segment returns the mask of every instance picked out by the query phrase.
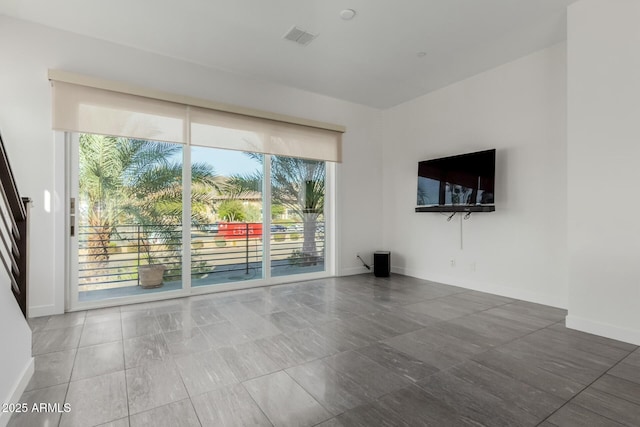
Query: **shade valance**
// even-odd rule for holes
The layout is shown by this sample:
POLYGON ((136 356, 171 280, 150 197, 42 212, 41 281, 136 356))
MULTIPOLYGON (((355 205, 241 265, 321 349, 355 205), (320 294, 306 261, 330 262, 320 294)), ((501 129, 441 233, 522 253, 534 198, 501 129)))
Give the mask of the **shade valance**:
POLYGON ((49 75, 53 88, 53 128, 60 131, 91 133, 172 142, 193 145, 337 162, 341 162, 341 138, 345 129, 340 126, 266 112, 219 104, 208 101, 139 88, 54 70, 50 70, 49 75))

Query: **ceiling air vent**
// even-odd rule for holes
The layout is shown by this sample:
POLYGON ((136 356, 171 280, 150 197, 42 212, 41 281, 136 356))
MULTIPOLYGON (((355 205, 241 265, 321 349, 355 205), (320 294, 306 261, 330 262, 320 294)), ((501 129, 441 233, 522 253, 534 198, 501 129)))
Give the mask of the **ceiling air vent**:
POLYGON ((304 46, 308 45, 312 41, 317 37, 317 34, 313 34, 305 31, 297 27, 293 26, 284 36, 284 39, 292 41, 304 46))

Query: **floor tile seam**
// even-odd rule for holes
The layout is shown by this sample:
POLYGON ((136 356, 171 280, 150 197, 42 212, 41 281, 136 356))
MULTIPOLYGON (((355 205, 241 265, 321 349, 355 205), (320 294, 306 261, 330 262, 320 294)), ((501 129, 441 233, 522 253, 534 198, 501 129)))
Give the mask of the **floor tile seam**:
MULTIPOLYGON (((92 375, 86 377, 80 378, 73 380, 73 374, 75 371, 75 365, 76 361, 74 359, 74 364, 69 382, 72 383, 105 375, 126 370, 126 365, 124 353, 124 344, 122 341, 122 358, 123 362, 122 369, 118 369, 114 371, 101 373, 100 374, 92 375)), ((85 349, 92 347, 103 346, 103 345, 112 344, 119 342, 120 341, 115 341, 111 342, 98 344, 92 346, 82 347, 77 350, 75 358, 76 360, 80 351, 80 350, 85 349)))
POLYGON ((195 326, 200 327, 204 327, 214 325, 219 323, 230 322, 227 318, 223 316, 225 318, 222 320, 215 321, 211 323, 199 324, 194 320, 195 324, 195 326))
POLYGON ((201 420, 199 415, 195 408, 195 406, 190 396, 187 399, 189 402, 198 422, 200 425, 200 427, 203 427, 204 425, 202 420, 201 420))
MULTIPOLYGON (((614 398, 616 398, 632 404, 639 407, 640 409, 640 403, 632 401, 620 395, 616 395, 609 392, 596 387, 594 387, 595 390, 601 393, 603 393, 614 398)), ((616 378, 624 380, 626 379, 616 376, 612 374, 607 374, 605 371, 605 374, 604 374, 597 379, 599 379, 606 375, 609 375, 616 378)), ((627 381, 632 382, 635 384, 640 385, 640 384, 636 383, 632 381, 626 380, 627 381)), ((588 386, 591 387, 592 385, 588 386)))
MULTIPOLYGON (((517 302, 522 301, 523 300, 516 300, 509 302, 500 304, 481 310, 463 315, 456 318, 450 320, 456 320, 454 319, 462 318, 486 312, 490 310, 506 306, 517 302)), ((544 319, 539 319, 542 320, 544 319)))
MULTIPOLYGON (((179 329, 176 331, 170 331, 166 332, 162 330, 162 327, 160 327, 160 334, 161 334, 169 352, 169 354, 175 363, 175 358, 181 356, 185 356, 193 353, 190 352, 186 354, 175 354, 171 351, 170 344, 169 340, 168 340, 166 335, 173 332, 183 331, 183 329, 179 329)), ((206 334, 202 331, 200 327, 196 325, 191 329, 197 329, 207 343, 209 347, 206 351, 211 350, 211 343, 208 338, 206 334)), ((155 335, 157 334, 152 334, 155 335)))
MULTIPOLYGON (((493 346, 482 352, 472 356, 473 357, 464 362, 459 363, 445 369, 444 371, 448 370, 468 362, 471 361, 479 364, 497 374, 507 376, 512 379, 519 382, 527 385, 542 393, 551 394, 544 390, 515 378, 501 372, 497 371, 491 367, 484 364, 474 359, 473 358, 483 355, 491 351, 496 350, 501 347, 505 346, 511 343, 519 340, 540 330, 547 328, 548 326, 533 331, 524 335, 505 342, 495 346, 493 346)), ((563 399, 562 397, 553 395, 554 396, 563 399)), ((553 375, 558 376, 558 374, 552 373, 553 375)), ((536 366, 537 369, 542 369, 540 368, 536 366)))
MULTIPOLYGON (((615 360, 611 362, 607 361, 592 360, 588 359, 588 355, 594 358, 603 358, 603 356, 580 349, 570 349, 576 353, 576 357, 581 359, 578 367, 596 370, 596 365, 607 370, 610 369, 612 363, 618 363, 619 360, 615 360), (585 365, 595 365, 591 367, 585 365)), ((573 365, 572 356, 566 352, 551 354, 543 349, 538 354, 542 357, 556 357, 573 365)), ((533 347, 538 350, 539 346, 534 343, 524 342, 525 346, 533 347)), ((515 341, 509 341, 509 344, 513 343, 515 341)), ((536 333, 542 330, 540 329, 536 331, 536 333)), ((628 357, 628 353, 625 357, 624 358, 628 357)), ((529 336, 530 334, 525 335, 529 336)), ((520 338, 526 337, 524 336, 520 338)))
MULTIPOLYGON (((586 390, 608 373, 612 369, 619 365, 628 355, 623 357, 614 364, 608 369, 600 375, 587 385, 585 386, 571 397, 562 405, 542 420, 541 420, 539 424, 543 423, 564 407, 575 399, 586 390)), ((596 414, 615 422, 617 421, 598 413, 596 414)), ((576 403, 576 405, 584 409, 588 410, 590 409, 576 403)), ((594 412, 593 410, 589 412, 594 412)))
MULTIPOLYGON (((250 381, 251 380, 247 380, 238 384, 242 387, 245 392, 249 397, 254 404, 262 414, 266 420, 270 423, 272 427, 275 427, 275 423, 269 417, 253 396, 245 385, 244 382, 250 381)), ((265 376, 270 374, 265 374, 267 375, 262 375, 265 376)))
MULTIPOLYGON (((582 386, 586 384, 575 379, 560 373, 551 371, 547 369, 540 366, 536 365, 536 368, 546 372, 560 378, 572 381, 577 384, 582 386)), ((504 343, 492 348, 494 349, 498 349, 498 347, 502 347, 512 343, 521 339, 538 331, 534 331, 530 333, 504 343)), ((545 354, 539 354, 535 356, 539 359, 548 360, 552 355, 545 354)), ((603 371, 598 378, 607 372, 613 367, 610 367, 603 371)), ((604 366, 610 366, 610 363, 605 363, 604 366)), ((620 361, 614 363, 617 365, 620 361)), ((577 368, 583 368, 581 365, 577 368)), ((506 355, 509 356, 509 354, 506 355)))
MULTIPOLYGON (((541 306, 559 310, 562 311, 568 311, 565 309, 561 309, 547 305, 543 304, 533 303, 532 302, 520 299, 513 299, 513 301, 496 306, 496 308, 498 307, 502 307, 508 305, 516 304, 521 303, 525 303, 536 304, 541 306)), ((527 316, 535 318, 538 320, 548 322, 552 322, 552 324, 558 323, 564 321, 564 319, 556 321, 544 318, 541 318, 534 315, 529 314, 525 314, 525 316, 527 316)), ((522 315, 522 313, 514 313, 517 314, 522 315)), ((566 314, 565 312, 565 316, 566 318, 566 314)))
MULTIPOLYGON (((514 382, 518 383, 546 395, 550 396, 559 400, 566 400, 566 399, 541 389, 534 385, 524 382, 505 373, 496 370, 475 360, 470 359, 464 362, 456 364, 434 373, 424 378, 426 379, 441 372, 449 373, 458 379, 478 389, 483 392, 488 394, 500 400, 505 401, 502 397, 495 394, 484 387, 480 386, 461 377, 450 371, 452 371, 458 367, 470 362, 478 364, 497 375, 506 377, 514 382)), ((519 409, 535 417, 535 415, 518 405, 513 404, 519 409)), ((424 388, 416 383, 416 386, 426 391, 424 388)))
MULTIPOLYGON (((73 372, 73 366, 75 363, 75 358, 77 353, 77 349, 65 349, 67 350, 60 350, 53 352, 41 354, 33 355, 32 358, 34 359, 34 372, 32 378, 36 375, 37 371, 35 368, 36 363, 35 358, 38 357, 56 353, 61 353, 70 351, 75 350, 74 357, 74 361, 72 362, 71 369, 73 372)), ((47 386, 30 389, 25 389, 24 392, 30 392, 64 384, 70 382, 70 381, 72 371, 69 375, 69 379, 61 381, 56 384, 47 385, 47 386)), ((28 386, 30 382, 26 385, 28 386)))
MULTIPOLYGON (((481 333, 466 326, 457 324, 452 322, 461 318, 456 318, 454 319, 448 320, 440 322, 437 324, 449 323, 453 326, 456 326, 465 329, 474 334, 483 338, 483 341, 489 341, 497 338, 492 338, 481 333)), ((510 343, 538 330, 530 332, 525 333, 527 334, 521 336, 517 336, 506 341, 494 345, 490 344, 488 348, 482 352, 510 343)), ((440 333, 444 335, 455 339, 462 342, 469 343, 473 344, 466 339, 460 338, 454 335, 447 334, 446 331, 436 331, 436 333, 440 333)))
POLYGON ((220 349, 227 348, 231 348, 236 349, 237 345, 216 348, 214 350, 218 356, 223 361, 225 366, 229 369, 229 371, 238 384, 255 379, 256 378, 260 378, 280 371, 284 371, 281 365, 266 354, 258 344, 254 341, 248 341, 239 345, 250 343, 254 344, 267 358, 273 362, 274 366, 278 366, 278 369, 274 371, 268 372, 243 380, 238 377, 227 360, 224 356, 220 351, 220 349))
MULTIPOLYGON (((418 332, 425 329, 429 329, 431 326, 444 324, 445 323, 449 323, 454 319, 449 320, 442 320, 419 329, 402 334, 380 340, 377 342, 387 345, 389 345, 383 342, 389 339, 393 339, 404 336, 409 334, 418 332)), ((444 331, 440 332, 436 331, 438 333, 442 336, 455 340, 457 342, 474 344, 469 342, 469 341, 447 333, 444 331)), ((473 356, 482 354, 489 350, 493 349, 502 344, 497 345, 491 345, 487 348, 477 353, 473 354, 473 356)), ((442 348, 446 348, 448 346, 445 344, 439 344, 434 346, 431 350, 438 351, 442 348)), ((432 343, 417 339, 413 338, 411 340, 418 343, 429 346, 432 343)), ((479 333, 473 330, 461 325, 455 325, 453 326, 458 326, 464 328, 477 335, 481 335, 479 333)), ((482 336, 484 338, 489 339, 489 337, 482 336)))
MULTIPOLYGON (((399 391, 411 388, 412 387, 416 387, 422 392, 426 393, 441 405, 441 406, 451 410, 456 416, 461 415, 459 411, 454 407, 451 406, 437 397, 433 395, 423 388, 416 383, 400 388, 389 392, 384 394, 378 398, 367 404, 375 403, 380 405, 381 401, 387 397, 399 391)), ((394 414, 401 420, 409 425, 407 420, 399 413, 394 411, 394 414)), ((439 371, 433 374, 432 374, 425 378, 429 377, 436 374, 442 371, 439 371)), ((480 424, 477 420, 476 422, 480 424)))
POLYGON ((127 410, 127 420, 130 425, 130 417, 129 402, 128 391, 127 370, 125 353, 124 336, 124 332, 122 322, 121 309, 121 305, 118 310, 118 313, 120 313, 120 336, 122 337, 121 341, 122 345, 122 363, 124 374, 125 395, 127 410))
MULTIPOLYGON (((239 381, 236 377, 236 382, 225 384, 221 384, 211 389, 197 393, 191 394, 187 387, 187 398, 190 399, 198 398, 211 392, 218 391, 233 386, 242 384, 243 381, 239 381)), ((269 374, 265 374, 260 376, 270 375, 269 374)), ((181 375, 178 369, 178 371, 179 375, 181 375)), ((184 387, 186 388, 186 383, 184 387)), ((248 381, 250 380, 245 380, 248 381)))
MULTIPOLYGON (((492 347, 492 348, 496 348, 507 345, 511 343, 522 339, 539 331, 547 328, 552 325, 548 325, 543 327, 537 328, 520 336, 514 338, 506 341, 497 345, 492 347)), ((555 323, 558 323, 562 321, 559 321, 555 323)))
POLYGON ((417 382, 427 378, 436 373, 441 371, 441 370, 425 361, 418 359, 413 356, 402 351, 379 340, 366 346, 359 347, 350 351, 356 352, 363 357, 367 359, 400 378, 406 379, 411 382, 414 386, 417 382), (394 372, 390 369, 382 365, 365 354, 364 354, 357 350, 360 350, 376 344, 384 345, 391 348, 395 351, 400 353, 409 359, 418 360, 426 365, 430 368, 436 369, 436 371, 420 379, 415 381, 400 375, 394 372))
MULTIPOLYGON (((79 335, 77 344, 75 348, 74 358, 69 378, 69 384, 71 383, 73 376, 73 374, 76 369, 76 364, 78 360, 78 354, 80 347, 80 342, 85 329, 85 324, 83 321, 82 328, 79 335)), ((123 348, 123 358, 124 356, 124 346, 123 348)), ((86 319, 86 311, 85 313, 85 321, 86 319)), ((65 402, 66 400, 66 395, 65 397, 65 402)))
MULTIPOLYGON (((319 401, 315 398, 315 396, 301 384, 291 375, 284 369, 281 371, 284 372, 288 377, 311 397, 320 407, 326 411, 326 413, 330 415, 330 417, 321 421, 321 423, 326 421, 337 416, 338 415, 335 415, 326 407, 319 401)), ((342 413, 346 412, 347 411, 343 411, 342 413)))
POLYGON ((582 410, 586 411, 599 417, 604 418, 612 422, 617 426, 622 426, 625 425, 611 418, 599 413, 592 410, 584 406, 573 403, 568 401, 559 408, 557 409, 551 414, 546 418, 537 424, 537 426, 542 425, 545 421, 557 427, 557 425, 548 420, 557 412, 565 406, 569 404, 574 405, 578 407, 582 410))
POLYGON ((78 350, 79 347, 75 346, 77 347, 67 347, 50 351, 45 352, 41 353, 32 354, 32 357, 48 355, 54 353, 55 353, 72 350, 78 350))
MULTIPOLYGON (((640 347, 636 347, 636 349, 630 351, 620 360, 614 363, 614 365, 609 368, 606 373, 621 362, 628 357, 640 347)), ((539 329, 535 332, 545 329, 549 329, 552 333, 553 331, 552 327, 559 324, 563 324, 564 320, 560 320, 556 322, 539 329)), ((580 350, 597 357, 600 357, 596 354, 586 350, 580 350)), ((627 350, 622 349, 618 347, 614 347, 619 350, 626 352, 627 350)), ((577 336, 576 339, 582 340, 585 342, 587 341, 577 336)), ((602 345, 610 347, 608 346, 610 345, 604 344, 602 345)), ((567 329, 565 325, 566 330, 567 329)), ((577 331, 580 332, 582 331, 577 331)), ((609 346, 612 347, 614 346, 609 346)))
POLYGON ((81 324, 80 324, 69 326, 65 326, 47 329, 43 329, 32 333, 45 333, 54 331, 58 331, 64 329, 69 329, 81 326, 84 326, 84 322, 81 324))
MULTIPOLYGON (((491 307, 493 308, 515 303, 515 302, 522 301, 522 300, 506 297, 502 297, 505 298, 510 299, 513 301, 499 303, 496 305, 491 307)), ((485 292, 472 290, 473 289, 468 289, 468 290, 450 295, 451 296, 455 297, 466 293, 478 292, 483 293, 490 295, 494 295, 496 294, 490 294, 485 292)), ((489 303, 485 303, 472 300, 466 300, 462 299, 463 302, 464 301, 484 305, 489 303)), ((459 296, 458 299, 461 299, 459 296)), ((496 295, 500 297, 502 296, 496 295)))
POLYGON ((45 390, 50 388, 57 387, 64 385, 69 385, 71 381, 65 380, 58 383, 36 388, 30 389, 24 391, 23 394, 37 392, 45 390))
MULTIPOLYGON (((131 410, 129 406, 129 389, 127 379, 127 371, 129 371, 143 367, 145 365, 140 365, 136 367, 124 370, 125 376, 125 385, 129 418, 148 411, 160 408, 170 404, 178 401, 174 401, 157 406, 146 409, 135 413, 131 413, 131 410)), ((181 382, 183 381, 180 375, 174 360, 170 360, 173 362, 176 372, 180 378, 181 382)), ((183 383, 182 383, 185 388, 186 395, 183 399, 177 400, 179 401, 191 398, 190 397, 187 390, 183 383)), ((166 363, 168 361, 155 361, 151 363, 154 364, 166 363)))
POLYGON ((126 361, 124 359, 124 341, 123 343, 123 363, 125 363, 124 375, 125 387, 125 395, 127 411, 127 420, 130 426, 131 422, 131 415, 129 395, 129 384, 126 365, 126 361))
MULTIPOLYGON (((70 382, 66 382, 68 383, 63 383, 52 386, 46 387, 39 389, 29 391, 28 393, 30 393, 33 391, 43 390, 47 388, 56 387, 60 386, 61 385, 66 385, 64 396, 62 400, 63 405, 67 402, 67 398, 70 385, 70 382)), ((60 418, 59 416, 57 423, 55 425, 56 427, 60 427, 59 426, 61 422, 63 414, 60 414, 60 418)), ((8 419, 11 420, 12 416, 8 419)))
MULTIPOLYGON (((173 360, 172 358, 173 365, 176 373, 181 382, 187 397, 185 398, 189 400, 189 401, 193 408, 195 413, 195 407, 193 407, 193 404, 191 400, 191 396, 178 366, 174 358, 173 360)), ((196 412, 196 418, 198 418, 198 422, 202 425, 202 424, 196 412)), ((179 400, 177 401, 171 402, 166 405, 181 401, 179 400)), ((151 408, 154 409, 158 409, 156 408, 151 408)), ((127 388, 128 390, 128 385, 127 388)))
MULTIPOLYGON (((299 367, 308 363, 315 362, 321 362, 325 367, 329 369, 336 374, 344 376, 351 382, 355 384, 360 388, 366 391, 364 387, 357 381, 347 373, 339 371, 323 361, 327 360, 332 357, 336 357, 338 355, 342 353, 353 352, 357 352, 359 355, 368 359, 375 364, 395 375, 400 376, 394 373, 389 369, 381 365, 375 361, 356 351, 359 349, 353 349, 340 352, 336 353, 319 358, 296 366, 299 367)), ((376 400, 375 397, 371 402, 376 400)), ((296 367, 294 367, 287 369, 292 369, 296 367)), ((363 346, 358 348, 364 348, 363 346)))
MULTIPOLYGON (((192 353, 188 355, 185 355, 185 357, 191 356, 192 355, 204 353, 208 351, 214 351, 217 356, 222 362, 232 376, 235 381, 235 384, 239 384, 243 382, 238 378, 233 370, 227 361, 224 357, 220 352, 219 349, 221 348, 212 348, 212 349, 201 352, 196 353, 192 353)), ((183 377, 182 376, 179 369, 178 368, 178 372, 181 377, 183 377)), ((189 394, 188 388, 187 390, 188 394, 189 394)))
MULTIPOLYGON (((560 345, 574 346, 575 348, 567 348, 567 350, 580 352, 586 355, 590 355, 597 358, 608 359, 612 359, 612 357, 595 352, 586 348, 580 348, 576 347, 577 344, 571 342, 570 340, 581 343, 588 347, 589 346, 595 344, 600 347, 611 348, 620 351, 622 354, 629 351, 620 348, 611 346, 603 343, 593 343, 586 339, 579 337, 569 337, 570 341, 565 339, 561 336, 549 338, 547 341, 556 343, 560 345)), ((615 361, 611 362, 603 362, 608 365, 615 362, 615 361)), ((552 333, 556 333, 556 330, 549 329, 552 333)), ((627 357, 632 353, 628 353, 625 357, 627 357)), ((543 331, 541 329, 536 332, 543 331)), ((530 343, 533 345, 534 343, 530 343)))
MULTIPOLYGON (((620 376, 615 373, 611 373, 608 371, 605 373, 616 378, 625 380, 636 384, 640 385, 640 380, 637 381, 628 379, 620 376)), ((626 365, 623 360, 621 364, 622 365, 626 365)))
MULTIPOLYGON (((118 339, 109 340, 102 342, 86 345, 82 345, 82 335, 79 343, 78 350, 84 348, 92 347, 98 345, 107 344, 120 341, 124 341, 124 338, 118 339)), ((120 325, 120 336, 122 336, 122 328, 120 325)))
MULTIPOLYGON (((175 363, 175 358, 172 354, 168 354, 166 358, 160 359, 151 359, 144 361, 140 362, 137 364, 133 366, 127 367, 126 364, 126 357, 125 360, 125 364, 124 371, 126 371, 141 368, 150 365, 164 363, 172 361, 175 363)), ((106 374, 101 374, 104 375, 106 374)), ((97 375, 100 376, 102 375, 97 375)))
MULTIPOLYGON (((521 314, 517 313, 513 313, 514 315, 519 316, 517 319, 495 316, 491 313, 485 313, 495 318, 499 321, 512 322, 516 322, 522 325, 532 327, 536 329, 536 330, 543 329, 558 323, 564 321, 564 320, 555 321, 542 319, 529 316, 529 320, 531 320, 546 323, 542 326, 536 326, 529 323, 527 319, 523 319, 521 314)), ((501 308, 508 304, 503 304, 505 305, 493 307, 489 309, 483 311, 483 313, 497 308, 501 308)))
MULTIPOLYGON (((430 326, 442 323, 446 323, 456 319, 458 319, 466 317, 480 313, 485 312, 489 310, 507 305, 512 303, 505 303, 494 306, 478 311, 462 315, 448 320, 440 319, 434 317, 435 322, 424 326, 418 330, 427 328, 430 326)), ((408 333, 414 332, 416 331, 410 331, 406 333, 398 335, 399 336, 404 335, 408 333)), ((412 303, 401 306, 405 307, 408 305, 417 304, 415 303, 412 303)), ((429 315, 428 313, 420 313, 422 314, 429 315)), ((439 297, 440 299, 445 297, 439 297)), ((392 315, 394 313, 391 311, 392 315)), ((416 323, 420 324, 417 321, 416 323)), ((433 300, 428 301, 434 301, 433 300)), ((451 295, 446 295, 449 296, 451 295)), ((420 301, 423 302, 425 301, 420 301)))
MULTIPOLYGON (((405 332, 401 332, 396 329, 389 326, 379 321, 372 319, 369 321, 381 327, 386 328, 387 328, 393 331, 393 332, 397 334, 386 338, 381 339, 385 339, 401 335, 405 333, 408 333, 416 331, 423 328, 424 327, 420 324, 416 322, 411 321, 409 322, 416 324, 414 325, 420 326, 419 328, 405 332)), ((385 312, 393 316, 393 312, 383 311, 378 311, 378 313, 383 312, 385 312)), ((364 315, 360 315, 364 320, 368 320, 364 315)), ((372 316, 373 313, 371 313, 366 316, 372 316)), ((403 321, 405 320, 403 319, 399 319, 403 321)), ((382 340, 377 340, 380 341, 382 340)))
POLYGON ((286 370, 284 369, 279 367, 277 370, 265 373, 263 373, 253 377, 238 381, 238 384, 243 384, 250 381, 261 378, 280 372, 284 372, 286 370))
MULTIPOLYGON (((447 372, 467 362, 463 362, 449 367, 445 369, 438 372, 432 374, 425 378, 425 379, 442 372, 448 373, 456 378, 461 381, 482 392, 487 394, 493 398, 506 404, 508 403, 502 397, 498 396, 482 387, 478 386, 475 384, 459 377, 452 373, 447 372)), ((455 414, 464 415, 455 408, 451 406, 444 401, 440 399, 422 386, 417 383, 414 385, 424 392, 428 394, 436 400, 441 404, 453 410, 455 414)), ((517 405, 515 405, 517 409, 534 417, 536 416, 525 409, 517 405)), ((480 420, 471 419, 475 422, 483 425, 480 420)), ((488 369, 492 369, 485 366, 488 369)), ((536 387, 530 386, 537 389, 536 387)), ((515 379, 513 380, 520 381, 515 379)))

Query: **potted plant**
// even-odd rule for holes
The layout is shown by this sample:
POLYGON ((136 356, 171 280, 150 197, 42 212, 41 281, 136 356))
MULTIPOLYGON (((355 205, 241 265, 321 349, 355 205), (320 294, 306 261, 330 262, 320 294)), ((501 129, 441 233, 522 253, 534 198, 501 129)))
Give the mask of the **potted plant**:
POLYGON ((157 262, 158 260, 155 255, 155 251, 151 251, 152 244, 149 237, 144 238, 139 234, 138 238, 140 250, 144 251, 143 255, 147 261, 147 265, 138 265, 138 277, 140 286, 145 289, 157 288, 163 286, 163 276, 166 269, 166 266, 157 262))
POLYGON ((163 286, 163 277, 166 267, 161 264, 156 265, 150 264, 151 265, 141 266, 138 267, 139 283, 141 287, 145 289, 156 288, 163 286))

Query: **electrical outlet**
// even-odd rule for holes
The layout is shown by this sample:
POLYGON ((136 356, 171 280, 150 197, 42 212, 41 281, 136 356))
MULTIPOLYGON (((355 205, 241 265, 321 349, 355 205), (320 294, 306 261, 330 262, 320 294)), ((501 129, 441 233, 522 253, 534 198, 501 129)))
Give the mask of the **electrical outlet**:
POLYGON ((454 268, 456 266, 456 262, 454 258, 451 258, 450 261, 450 267, 454 268))

